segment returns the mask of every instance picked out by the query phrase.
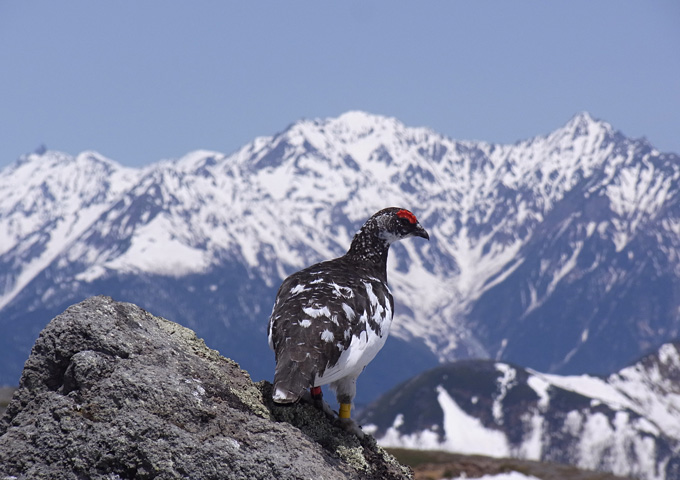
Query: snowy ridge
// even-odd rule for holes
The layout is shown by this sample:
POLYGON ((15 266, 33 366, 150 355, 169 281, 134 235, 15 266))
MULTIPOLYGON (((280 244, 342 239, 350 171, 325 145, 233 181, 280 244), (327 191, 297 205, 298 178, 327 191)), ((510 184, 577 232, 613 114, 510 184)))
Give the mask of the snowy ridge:
POLYGON ((33 154, 0 172, 0 252, 3 260, 9 258, 15 268, 0 275, 0 285, 5 286, 0 292, 0 309, 10 302, 36 275, 54 261, 67 245, 90 227, 94 222, 134 181, 137 174, 136 170, 124 168, 94 152, 84 152, 74 158, 60 152, 52 152, 46 156, 33 154))
MULTIPOLYGON (((392 335, 410 344, 426 345, 433 362, 469 357, 489 357, 519 362, 539 370, 585 372, 584 365, 607 373, 619 368, 650 347, 680 336, 680 316, 673 292, 680 294, 680 252, 679 156, 661 154, 644 142, 627 138, 584 112, 550 134, 509 145, 452 140, 426 128, 408 128, 395 119, 354 111, 335 118, 299 121, 276 135, 258 138, 231 155, 208 151, 195 151, 175 161, 163 161, 143 169, 126 169, 90 151, 74 157, 55 152, 27 155, 0 174, 0 327, 19 332, 24 321, 35 335, 47 317, 86 295, 104 292, 185 321, 217 342, 240 343, 223 329, 237 324, 245 332, 263 330, 276 287, 286 275, 309 264, 344 253, 358 227, 374 212, 389 205, 401 205, 414 211, 433 239, 427 244, 396 245, 389 257, 389 280, 396 302, 392 335), (629 346, 617 350, 612 337, 629 346), (530 348, 539 338, 544 351, 530 348), (28 321, 25 311, 37 313, 28 321)), ((17 365, 33 343, 29 336, 8 348, 17 365)), ((246 364, 257 376, 265 376, 266 366, 246 364)))
POLYGON ((361 420, 382 446, 440 450, 462 453, 570 463, 584 469, 606 471, 619 475, 651 480, 675 479, 680 465, 680 432, 678 425, 680 402, 678 379, 680 372, 680 344, 664 344, 657 352, 606 378, 550 375, 505 364, 479 361, 455 363, 426 372, 392 390, 362 413, 361 420))

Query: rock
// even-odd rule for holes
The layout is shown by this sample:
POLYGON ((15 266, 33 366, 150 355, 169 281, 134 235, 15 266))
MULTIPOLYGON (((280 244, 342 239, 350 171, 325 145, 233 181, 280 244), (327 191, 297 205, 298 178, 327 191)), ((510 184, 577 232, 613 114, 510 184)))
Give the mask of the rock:
POLYGON ((336 422, 309 405, 277 406, 270 401, 271 384, 265 381, 254 384, 235 362, 210 349, 191 330, 150 314, 136 306, 99 296, 84 300, 53 319, 41 333, 24 367, 20 384, 0 423, 0 478, 120 479, 124 478, 261 479, 396 479, 411 478, 411 472, 380 448, 369 434, 362 440, 340 428, 336 422))

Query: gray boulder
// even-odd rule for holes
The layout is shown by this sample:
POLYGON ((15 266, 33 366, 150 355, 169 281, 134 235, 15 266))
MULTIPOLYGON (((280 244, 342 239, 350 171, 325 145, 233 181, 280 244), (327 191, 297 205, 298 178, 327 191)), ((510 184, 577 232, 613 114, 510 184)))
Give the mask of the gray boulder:
POLYGON ((369 434, 360 440, 310 405, 277 406, 270 401, 271 383, 254 384, 235 362, 210 349, 191 330, 147 312, 134 305, 99 296, 84 300, 53 319, 41 333, 24 367, 19 387, 0 422, 0 478, 119 479, 127 478, 258 479, 411 479, 411 472, 378 446, 369 434))

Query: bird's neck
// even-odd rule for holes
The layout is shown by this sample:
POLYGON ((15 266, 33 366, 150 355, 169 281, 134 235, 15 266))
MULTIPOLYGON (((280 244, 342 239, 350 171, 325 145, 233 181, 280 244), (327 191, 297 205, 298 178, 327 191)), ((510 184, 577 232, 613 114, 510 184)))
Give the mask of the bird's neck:
POLYGON ((376 269, 380 275, 386 278, 386 270, 389 247, 389 243, 384 239, 379 236, 377 228, 373 228, 369 225, 365 225, 355 236, 347 253, 346 256, 370 268, 376 269))

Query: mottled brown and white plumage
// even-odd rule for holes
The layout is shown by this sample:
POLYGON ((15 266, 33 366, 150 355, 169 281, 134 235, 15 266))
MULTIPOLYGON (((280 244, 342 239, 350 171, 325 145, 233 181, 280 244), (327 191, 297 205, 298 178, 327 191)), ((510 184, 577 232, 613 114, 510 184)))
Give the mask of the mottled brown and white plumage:
POLYGON ((393 299, 387 283, 387 258, 390 244, 415 235, 429 240, 429 235, 409 210, 392 207, 377 212, 363 226, 355 236, 347 253, 340 257, 313 265, 287 277, 279 289, 269 322, 268 335, 270 347, 274 350, 276 358, 273 398, 277 403, 289 403, 297 401, 309 387, 318 395, 322 385, 330 384, 341 406, 340 417, 349 418, 349 409, 356 392, 356 379, 383 346, 388 335, 393 315, 393 299))

